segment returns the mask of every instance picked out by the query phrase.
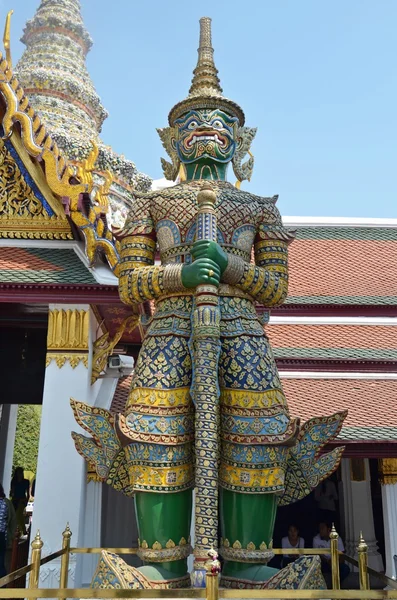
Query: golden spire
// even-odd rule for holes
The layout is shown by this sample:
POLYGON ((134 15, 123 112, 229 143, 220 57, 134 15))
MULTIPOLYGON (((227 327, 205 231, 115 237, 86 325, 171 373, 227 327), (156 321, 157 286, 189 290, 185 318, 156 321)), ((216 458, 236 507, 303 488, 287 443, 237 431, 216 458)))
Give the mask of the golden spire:
POLYGON ((222 96, 222 89, 220 85, 220 81, 218 75, 218 70, 216 69, 213 56, 214 52, 212 45, 211 32, 211 19, 207 17, 200 18, 200 38, 198 52, 198 61, 193 73, 193 78, 191 87, 189 91, 189 96, 211 95, 212 96, 222 96))
POLYGON ((169 122, 172 127, 175 121, 185 113, 191 110, 198 109, 220 109, 239 119, 239 125, 242 126, 245 120, 244 113, 238 104, 228 99, 223 96, 217 69, 214 62, 214 51, 212 46, 211 29, 211 19, 207 17, 200 18, 200 38, 198 52, 198 59, 196 67, 193 72, 193 77, 188 97, 177 104, 172 108, 169 114, 169 122))

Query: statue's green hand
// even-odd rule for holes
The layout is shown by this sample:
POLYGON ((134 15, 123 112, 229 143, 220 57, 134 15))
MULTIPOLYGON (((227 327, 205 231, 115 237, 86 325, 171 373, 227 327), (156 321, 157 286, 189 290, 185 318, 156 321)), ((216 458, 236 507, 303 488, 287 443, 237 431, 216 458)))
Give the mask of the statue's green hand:
POLYGON ((225 270, 228 263, 228 258, 227 253, 223 250, 219 244, 213 241, 201 240, 194 243, 191 253, 195 260, 203 258, 209 259, 213 261, 219 266, 222 275, 225 270))
POLYGON ((203 284, 210 284, 215 286, 219 286, 220 276, 221 275, 219 266, 213 261, 206 258, 201 258, 194 261, 192 264, 183 266, 181 275, 182 279, 182 284, 187 288, 193 288, 203 284))

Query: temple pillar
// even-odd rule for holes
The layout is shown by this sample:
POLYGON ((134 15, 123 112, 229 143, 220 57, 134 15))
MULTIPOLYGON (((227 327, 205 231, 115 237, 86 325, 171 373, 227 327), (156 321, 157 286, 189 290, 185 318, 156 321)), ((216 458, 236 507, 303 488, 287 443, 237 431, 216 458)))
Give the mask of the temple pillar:
POLYGON ((381 484, 385 542, 386 570, 386 575, 391 578, 396 579, 397 575, 394 558, 397 554, 397 458, 379 459, 380 482, 381 484))
MULTIPOLYGON (((44 386, 35 498, 32 528, 33 537, 38 529, 44 542, 43 557, 60 549, 62 541, 62 533, 68 521, 73 535, 72 546, 82 545, 83 538, 86 483, 86 465, 76 451, 70 432, 77 428, 70 405, 71 397, 90 403, 94 391, 91 385, 92 329, 93 316, 89 305, 50 305, 48 330, 46 368, 44 386)), ((59 582, 60 566, 60 558, 43 566, 40 572, 39 587, 57 587, 59 582)), ((70 588, 75 585, 76 560, 72 555, 70 564, 69 577, 70 588)))
POLYGON ((343 496, 343 513, 341 516, 345 538, 343 540, 347 554, 357 559, 357 545, 361 531, 368 546, 368 563, 370 567, 379 571, 383 571, 383 560, 378 550, 378 546, 375 533, 371 492, 369 463, 368 459, 342 459, 341 463, 343 496))

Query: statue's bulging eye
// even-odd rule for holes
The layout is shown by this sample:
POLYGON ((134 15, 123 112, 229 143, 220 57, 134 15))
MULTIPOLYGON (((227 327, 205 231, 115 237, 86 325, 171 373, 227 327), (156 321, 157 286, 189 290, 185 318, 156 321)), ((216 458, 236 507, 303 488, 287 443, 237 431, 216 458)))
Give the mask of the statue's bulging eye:
POLYGON ((191 121, 188 125, 188 129, 192 130, 197 128, 198 126, 198 125, 197 121, 191 121))
POLYGON ((223 128, 223 122, 221 120, 217 119, 218 120, 213 121, 213 127, 218 128, 223 128))

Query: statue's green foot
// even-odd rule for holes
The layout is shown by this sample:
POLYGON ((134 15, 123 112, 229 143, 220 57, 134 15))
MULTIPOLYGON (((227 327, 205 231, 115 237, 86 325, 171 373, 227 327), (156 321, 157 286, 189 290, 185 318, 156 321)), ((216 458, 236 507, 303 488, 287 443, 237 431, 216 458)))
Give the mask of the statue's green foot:
POLYGON ((220 585, 225 588, 236 589, 327 589, 321 570, 321 562, 319 556, 303 556, 283 569, 279 570, 268 567, 265 565, 247 565, 245 566, 241 563, 226 564, 222 574, 220 585))
POLYGON ((222 571, 222 580, 224 577, 242 580, 246 580, 256 582, 262 582, 266 581, 279 572, 279 570, 266 565, 256 564, 247 564, 228 561, 226 561, 222 571))
POLYGON ((118 555, 103 551, 91 584, 91 588, 96 589, 169 589, 186 588, 190 587, 190 576, 187 574, 182 576, 176 577, 174 572, 167 570, 160 566, 149 565, 138 568, 132 567, 128 565, 118 555))

